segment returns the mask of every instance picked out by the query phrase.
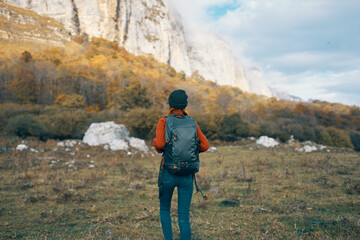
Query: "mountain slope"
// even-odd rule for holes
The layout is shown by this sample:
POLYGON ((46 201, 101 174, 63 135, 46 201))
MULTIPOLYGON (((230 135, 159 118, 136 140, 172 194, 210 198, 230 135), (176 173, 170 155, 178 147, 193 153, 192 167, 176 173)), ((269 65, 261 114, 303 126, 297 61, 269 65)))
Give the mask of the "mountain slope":
POLYGON ((169 64, 178 71, 184 71, 188 76, 197 71, 207 79, 222 85, 229 85, 238 87, 245 91, 271 96, 271 92, 264 82, 262 78, 255 74, 246 74, 247 71, 235 59, 228 44, 220 38, 209 33, 205 33, 206 39, 196 37, 196 31, 185 36, 179 15, 169 7, 167 1, 159 0, 145 0, 141 1, 129 0, 111 0, 107 1, 95 0, 44 0, 5 0, 5 2, 34 11, 40 14, 53 18, 62 23, 67 30, 74 36, 85 33, 90 36, 101 37, 116 42, 135 55, 152 54, 157 60, 169 64))
POLYGON ((63 25, 53 19, 47 17, 41 16, 32 11, 27 10, 4 3, 0 2, 0 39, 11 41, 16 41, 20 40, 31 41, 39 43, 48 44, 58 46, 63 46, 65 41, 70 40, 69 32, 65 29, 63 25))

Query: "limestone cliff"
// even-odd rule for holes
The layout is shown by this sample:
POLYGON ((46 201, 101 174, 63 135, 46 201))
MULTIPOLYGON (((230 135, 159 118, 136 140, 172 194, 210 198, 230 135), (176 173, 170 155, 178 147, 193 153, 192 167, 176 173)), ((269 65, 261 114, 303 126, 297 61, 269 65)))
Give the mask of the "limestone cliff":
POLYGON ((210 79, 221 85, 229 85, 238 87, 245 91, 250 91, 250 86, 248 80, 245 76, 244 71, 240 64, 239 65, 231 52, 229 45, 219 37, 207 32, 198 31, 192 33, 188 38, 189 47, 188 52, 191 62, 192 69, 193 71, 197 70, 205 79, 210 79))
POLYGON ((48 17, 41 16, 31 11, 29 11, 0 2, 0 39, 7 41, 15 41, 20 40, 31 41, 46 44, 58 46, 64 46, 64 41, 71 40, 69 33, 62 24, 48 17))
MULTIPOLYGON (((130 52, 137 55, 146 54, 151 54, 158 60, 169 64, 178 71, 184 71, 188 76, 196 70, 207 79, 222 85, 230 85, 238 87, 246 91, 270 95, 270 91, 265 84, 250 84, 254 80, 249 78, 244 69, 236 61, 227 43, 214 35, 210 34, 205 38, 198 37, 199 33, 195 32, 185 35, 179 16, 168 4, 167 0, 2 0, 7 3, 34 11, 39 14, 53 18, 60 22, 74 36, 78 34, 86 33, 90 36, 101 37, 113 41, 124 47, 130 52)), ((260 82, 263 81, 257 75, 255 81, 260 82)))

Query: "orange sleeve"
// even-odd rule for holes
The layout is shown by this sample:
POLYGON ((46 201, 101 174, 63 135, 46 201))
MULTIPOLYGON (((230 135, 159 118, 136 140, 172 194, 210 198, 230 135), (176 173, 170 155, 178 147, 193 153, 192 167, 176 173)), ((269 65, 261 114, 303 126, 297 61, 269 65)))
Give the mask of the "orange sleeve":
POLYGON ((199 151, 202 152, 204 152, 208 150, 210 145, 209 144, 209 143, 205 135, 202 133, 200 128, 198 124, 196 122, 197 126, 197 135, 200 141, 200 147, 199 151))
POLYGON ((155 148, 155 149, 158 153, 162 153, 163 152, 163 148, 165 144, 165 128, 166 118, 161 118, 158 122, 156 130, 156 136, 153 140, 153 144, 155 148))

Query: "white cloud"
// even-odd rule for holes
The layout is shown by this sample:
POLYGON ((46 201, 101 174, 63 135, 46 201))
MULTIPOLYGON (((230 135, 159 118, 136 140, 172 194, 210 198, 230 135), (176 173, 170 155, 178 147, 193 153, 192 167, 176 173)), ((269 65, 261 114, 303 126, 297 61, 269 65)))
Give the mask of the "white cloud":
POLYGON ((351 71, 338 73, 330 72, 305 72, 298 74, 287 74, 276 71, 265 71, 265 78, 270 85, 279 90, 288 92, 292 95, 298 96, 305 100, 314 99, 324 100, 334 102, 341 102, 347 104, 360 106, 360 80, 360 70, 355 70, 351 71))
POLYGON ((318 52, 314 51, 312 52, 291 52, 280 55, 271 56, 265 59, 265 61, 273 65, 277 66, 281 66, 282 69, 306 71, 313 70, 318 70, 325 71, 331 69, 334 71, 338 69, 354 68, 354 66, 360 66, 360 57, 348 52, 318 52))
MULTIPOLYGON (((254 65, 263 70, 269 85, 299 96, 305 99, 312 98, 318 98, 329 101, 341 101, 345 103, 360 105, 360 97, 350 91, 353 86, 358 86, 360 82, 360 75, 358 71, 360 67, 360 0, 348 0, 344 1, 334 0, 210 0, 170 0, 182 15, 187 26, 198 27, 213 31, 224 37, 232 46, 237 57, 242 63, 254 65), (234 6, 239 6, 235 9, 231 8, 222 17, 214 17, 206 10, 210 7, 217 6, 221 7, 230 4, 234 6)), ((360 87, 354 87, 360 91, 360 87)))

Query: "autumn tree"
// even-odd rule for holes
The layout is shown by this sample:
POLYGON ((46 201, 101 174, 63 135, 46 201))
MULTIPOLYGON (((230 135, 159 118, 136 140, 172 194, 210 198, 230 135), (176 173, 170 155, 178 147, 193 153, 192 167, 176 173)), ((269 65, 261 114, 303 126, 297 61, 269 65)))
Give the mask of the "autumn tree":
POLYGON ((216 119, 220 118, 214 114, 206 113, 208 114, 196 113, 195 113, 191 115, 196 121, 200 127, 202 131, 206 136, 207 138, 212 140, 217 139, 218 139, 219 134, 221 133, 221 129, 220 122, 216 120, 216 119))
POLYGON ((15 101, 18 103, 22 104, 35 103, 37 99, 36 84, 36 82, 34 74, 32 70, 31 70, 27 67, 21 67, 16 71, 15 75, 15 79, 7 86, 7 90, 15 101))
POLYGON ((129 129, 132 135, 143 139, 150 139, 154 137, 157 124, 157 122, 163 114, 162 112, 158 110, 154 110, 150 111, 148 109, 142 108, 136 108, 128 111, 125 118, 125 123, 126 125, 129 129))
POLYGON ((241 137, 247 137, 249 133, 249 127, 247 123, 242 120, 240 114, 236 113, 233 114, 225 116, 223 121, 221 123, 221 132, 219 133, 219 137, 223 140, 231 141, 235 141, 239 139, 241 137))
POLYGON ((331 145, 339 147, 348 147, 352 148, 354 147, 349 136, 343 131, 334 127, 329 127, 328 126, 327 131, 331 137, 331 145))
POLYGON ((147 96, 147 88, 142 86, 141 85, 139 80, 136 79, 129 83, 129 85, 122 89, 117 92, 116 101, 120 109, 125 110, 137 107, 140 107, 147 108, 151 106, 151 102, 149 98, 147 96))
POLYGON ((33 60, 32 57, 31 53, 27 51, 23 51, 25 52, 22 52, 21 56, 21 60, 25 62, 25 63, 29 63, 30 62, 33 60))
POLYGON ((230 105, 231 107, 231 102, 233 101, 234 97, 230 90, 231 89, 224 88, 223 87, 217 96, 216 102, 217 104, 220 108, 222 112, 222 114, 224 114, 228 113, 228 109, 230 105))

